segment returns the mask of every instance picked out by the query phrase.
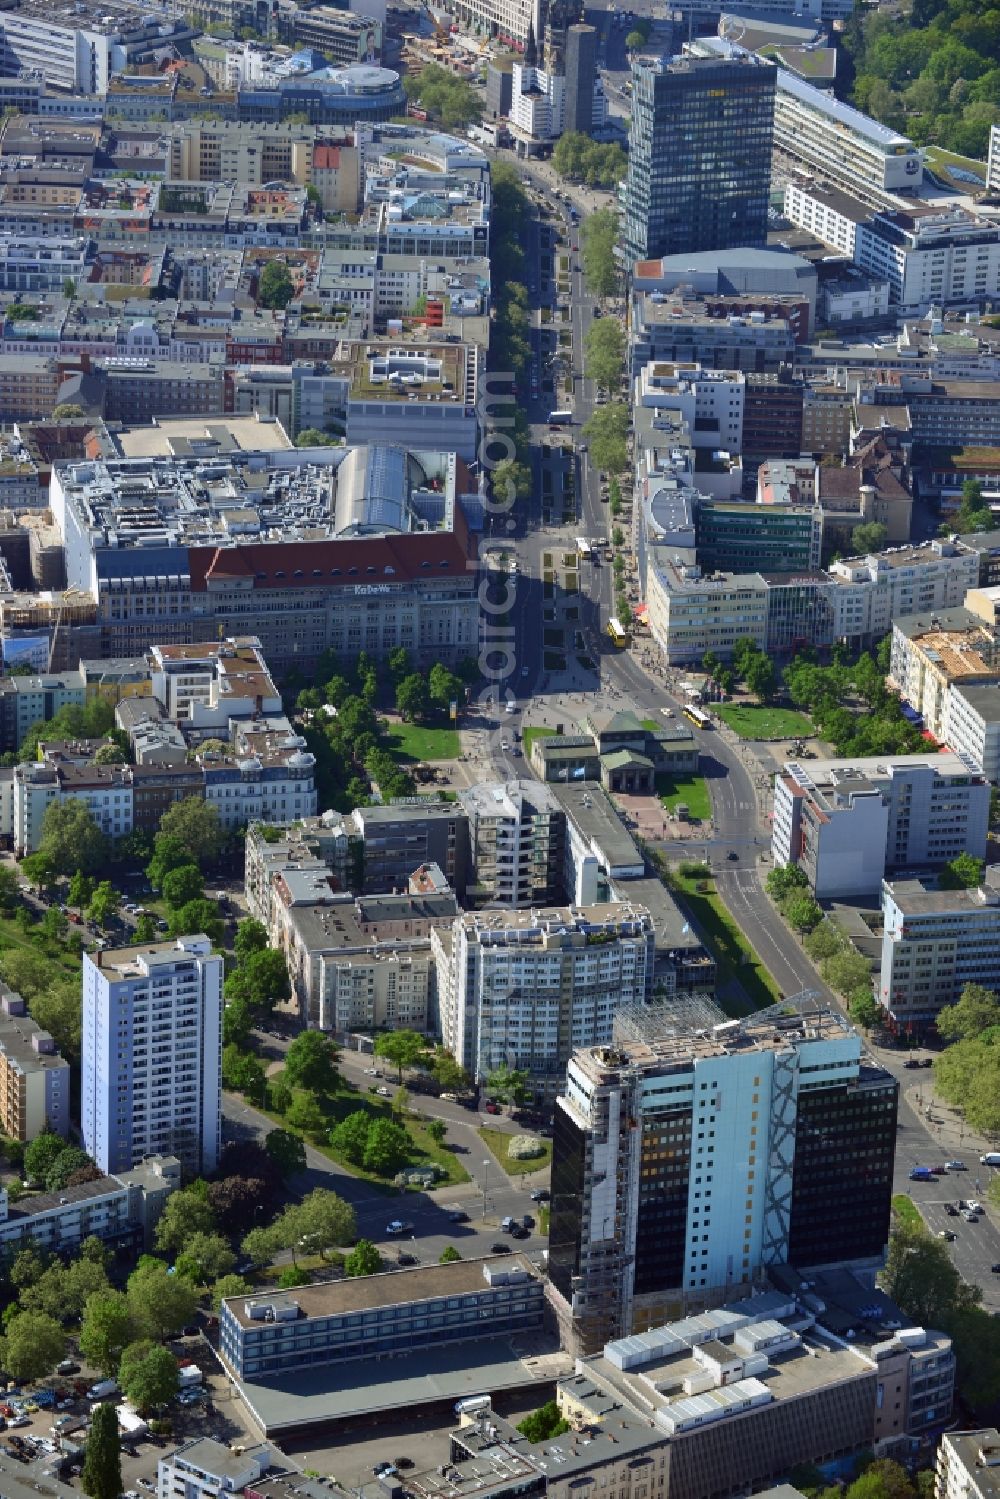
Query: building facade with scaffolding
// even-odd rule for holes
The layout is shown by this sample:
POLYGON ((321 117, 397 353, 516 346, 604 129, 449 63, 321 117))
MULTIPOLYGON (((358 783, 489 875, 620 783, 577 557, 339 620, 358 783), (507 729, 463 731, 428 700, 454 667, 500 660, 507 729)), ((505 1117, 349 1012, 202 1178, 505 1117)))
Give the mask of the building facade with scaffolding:
POLYGON ((743 1019, 729 1019, 706 997, 691 995, 662 1006, 624 1006, 615 1017, 613 1044, 575 1052, 556 1108, 550 1236, 550 1294, 569 1346, 590 1353, 609 1341, 748 1293, 766 1282, 768 1266, 841 1263, 872 1277, 880 1266, 888 1237, 898 1084, 864 1054, 860 1035, 809 993, 743 1019))

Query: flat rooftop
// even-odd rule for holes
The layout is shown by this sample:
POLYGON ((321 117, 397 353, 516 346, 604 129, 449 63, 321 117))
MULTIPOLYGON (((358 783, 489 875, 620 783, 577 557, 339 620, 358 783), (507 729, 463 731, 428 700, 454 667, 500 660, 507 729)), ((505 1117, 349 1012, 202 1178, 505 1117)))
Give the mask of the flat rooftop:
POLYGON ((291 450, 295 446, 279 421, 227 415, 224 423, 186 418, 163 418, 150 425, 120 429, 112 434, 112 442, 123 458, 173 457, 221 457, 234 452, 274 452, 291 450))
POLYGON ((277 1382, 241 1382, 242 1399, 265 1436, 279 1438, 283 1432, 369 1420, 374 1411, 391 1421, 428 1405, 439 1405, 482 1394, 539 1386, 548 1396, 553 1379, 570 1370, 572 1363, 554 1344, 539 1338, 493 1339, 434 1347, 386 1360, 357 1361, 286 1374, 277 1382))
POLYGON ((244 1328, 263 1328, 266 1324, 247 1315, 249 1305, 296 1304, 305 1317, 322 1318, 378 1308, 482 1291, 490 1287, 483 1273, 486 1267, 498 1272, 520 1271, 537 1281, 538 1273, 530 1258, 521 1253, 453 1262, 449 1264, 421 1266, 409 1269, 300 1287, 291 1292, 268 1292, 225 1298, 231 1316, 244 1328))
POLYGON ((578 785, 553 784, 548 788, 581 835, 602 852, 611 873, 620 866, 645 868, 643 857, 603 788, 594 783, 583 783, 578 785))
POLYGON ((662 1003, 623 1006, 614 1017, 613 1044, 575 1050, 572 1064, 587 1074, 596 1085, 609 1081, 625 1067, 656 1072, 699 1060, 751 1051, 769 1051, 800 1041, 839 1040, 849 1042, 861 1053, 858 1034, 838 1015, 812 998, 791 999, 739 1020, 729 1020, 713 1001, 702 995, 683 995, 662 1003))

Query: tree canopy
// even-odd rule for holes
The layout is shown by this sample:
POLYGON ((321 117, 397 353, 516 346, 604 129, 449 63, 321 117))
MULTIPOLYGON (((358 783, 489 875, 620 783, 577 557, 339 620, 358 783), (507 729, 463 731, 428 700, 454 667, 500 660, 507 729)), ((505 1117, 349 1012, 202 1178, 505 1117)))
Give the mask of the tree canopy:
POLYGON ((847 68, 838 71, 838 83, 853 80, 853 103, 891 128, 905 131, 918 145, 938 145, 951 152, 981 160, 986 158, 991 124, 1000 123, 1000 34, 995 11, 985 8, 975 0, 917 0, 904 16, 857 8, 842 36, 849 60, 847 68))

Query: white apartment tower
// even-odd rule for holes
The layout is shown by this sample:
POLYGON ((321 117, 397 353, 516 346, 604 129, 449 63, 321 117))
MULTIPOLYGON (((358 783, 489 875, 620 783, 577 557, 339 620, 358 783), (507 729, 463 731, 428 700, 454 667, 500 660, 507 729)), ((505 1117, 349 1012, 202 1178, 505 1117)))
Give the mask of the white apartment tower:
POLYGON ((101 952, 84 956, 81 1119, 84 1147, 104 1172, 127 1171, 151 1154, 175 1154, 192 1173, 209 1173, 219 1158, 221 1130, 221 1043, 223 958, 212 953, 208 937, 194 934, 168 942, 101 952))
POLYGON ((559 1086, 573 1050, 610 1041, 615 1013, 622 1004, 644 1003, 653 982, 653 925, 645 907, 618 902, 584 907, 561 907, 526 911, 488 910, 459 916, 446 944, 431 934, 436 956, 440 955, 439 990, 444 1041, 459 1062, 477 1079, 485 1079, 492 1070, 504 1064, 529 1071, 540 1089, 559 1086))

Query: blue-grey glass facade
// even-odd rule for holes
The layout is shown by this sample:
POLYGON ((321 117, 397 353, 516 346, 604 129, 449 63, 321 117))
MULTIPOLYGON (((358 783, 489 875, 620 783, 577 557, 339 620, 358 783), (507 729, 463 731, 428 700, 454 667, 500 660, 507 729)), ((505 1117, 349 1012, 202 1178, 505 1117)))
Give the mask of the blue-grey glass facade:
POLYGON ((669 60, 641 60, 633 65, 629 166, 624 188, 624 253, 627 270, 639 261, 682 253, 741 247, 762 247, 766 240, 774 113, 775 67, 759 60, 730 59, 716 60, 683 57, 669 60))

